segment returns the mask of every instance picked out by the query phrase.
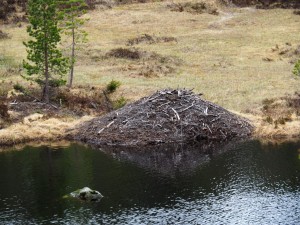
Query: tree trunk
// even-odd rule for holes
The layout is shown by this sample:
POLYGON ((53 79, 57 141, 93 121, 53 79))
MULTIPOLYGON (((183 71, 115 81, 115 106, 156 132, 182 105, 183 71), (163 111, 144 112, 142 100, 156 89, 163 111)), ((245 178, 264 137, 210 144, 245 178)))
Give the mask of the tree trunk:
MULTIPOLYGON (((44 31, 44 55, 45 59, 44 70, 45 82, 43 90, 42 99, 43 102, 48 103, 49 103, 49 72, 48 55, 48 38, 47 31, 48 30, 44 31)), ((45 21, 43 22, 46 22, 46 19, 44 19, 45 21)))
POLYGON ((49 76, 48 59, 48 52, 46 48, 45 51, 45 82, 43 92, 42 101, 47 102, 45 103, 49 103, 49 76))
POLYGON ((68 82, 68 87, 71 88, 73 83, 74 70, 75 58, 75 31, 73 26, 72 29, 72 45, 71 60, 71 65, 69 77, 68 82))

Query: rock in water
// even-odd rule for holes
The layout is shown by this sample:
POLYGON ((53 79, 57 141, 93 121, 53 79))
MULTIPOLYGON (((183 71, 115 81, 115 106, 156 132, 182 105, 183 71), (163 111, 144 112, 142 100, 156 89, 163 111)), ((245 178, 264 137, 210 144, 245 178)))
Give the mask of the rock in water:
POLYGON ((71 193, 70 194, 71 197, 77 198, 81 200, 88 201, 100 201, 103 196, 101 193, 95 190, 93 190, 88 187, 83 187, 85 188, 79 189, 71 193))

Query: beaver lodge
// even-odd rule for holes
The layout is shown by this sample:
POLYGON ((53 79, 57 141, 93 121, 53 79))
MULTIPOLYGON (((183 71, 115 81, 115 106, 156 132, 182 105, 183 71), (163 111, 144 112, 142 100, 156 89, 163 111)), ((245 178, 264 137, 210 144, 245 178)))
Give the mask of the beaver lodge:
POLYGON ((190 90, 172 90, 168 89, 159 91, 148 97, 143 98, 118 110, 112 112, 103 117, 96 118, 83 124, 79 129, 79 133, 76 135, 76 139, 95 145, 121 145, 125 146, 148 145, 167 143, 188 142, 205 140, 218 142, 223 141, 227 141, 234 138, 241 138, 250 136, 253 129, 252 125, 245 119, 238 116, 217 105, 205 100, 201 98, 201 94, 195 94, 190 90))

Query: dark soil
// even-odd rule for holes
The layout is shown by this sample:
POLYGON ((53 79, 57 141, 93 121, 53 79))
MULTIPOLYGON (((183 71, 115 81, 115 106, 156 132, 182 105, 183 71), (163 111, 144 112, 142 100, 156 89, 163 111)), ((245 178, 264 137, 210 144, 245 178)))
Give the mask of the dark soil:
POLYGON ((249 6, 254 5, 258 8, 264 9, 281 8, 300 8, 300 1, 298 0, 232 0, 232 3, 238 6, 249 6))
POLYGON ((200 95, 195 94, 191 91, 185 90, 165 90, 159 91, 152 95, 126 106, 103 117, 96 118, 84 124, 78 128, 79 133, 75 134, 75 139, 95 145, 117 145, 121 146, 150 145, 164 143, 171 143, 201 141, 214 141, 218 142, 238 138, 247 137, 251 135, 253 128, 248 121, 228 111, 223 108, 201 98, 200 95))
POLYGON ((296 10, 292 12, 294 13, 292 14, 299 15, 300 15, 300 10, 296 10))

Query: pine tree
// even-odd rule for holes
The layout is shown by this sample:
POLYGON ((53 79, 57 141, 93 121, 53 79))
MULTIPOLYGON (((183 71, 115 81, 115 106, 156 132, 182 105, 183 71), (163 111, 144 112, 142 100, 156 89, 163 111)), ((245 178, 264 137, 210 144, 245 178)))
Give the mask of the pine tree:
POLYGON ((86 19, 79 17, 86 13, 86 8, 88 7, 84 0, 64 0, 66 1, 61 1, 61 14, 64 19, 63 20, 61 24, 61 26, 65 31, 66 35, 70 36, 71 38, 71 44, 70 67, 70 71, 68 79, 68 87, 72 87, 73 83, 74 73, 74 67, 76 59, 76 53, 75 55, 76 46, 80 43, 86 42, 87 33, 79 28, 86 22, 86 19))
POLYGON ((24 43, 27 49, 27 61, 22 62, 26 72, 25 78, 37 82, 42 88, 42 101, 49 102, 50 90, 50 86, 58 86, 64 84, 63 76, 68 72, 68 61, 62 54, 58 48, 58 44, 61 40, 60 31, 58 24, 60 17, 57 11, 57 0, 29 0, 28 5, 28 17, 30 25, 26 28, 28 33, 31 38, 28 42, 24 43))

